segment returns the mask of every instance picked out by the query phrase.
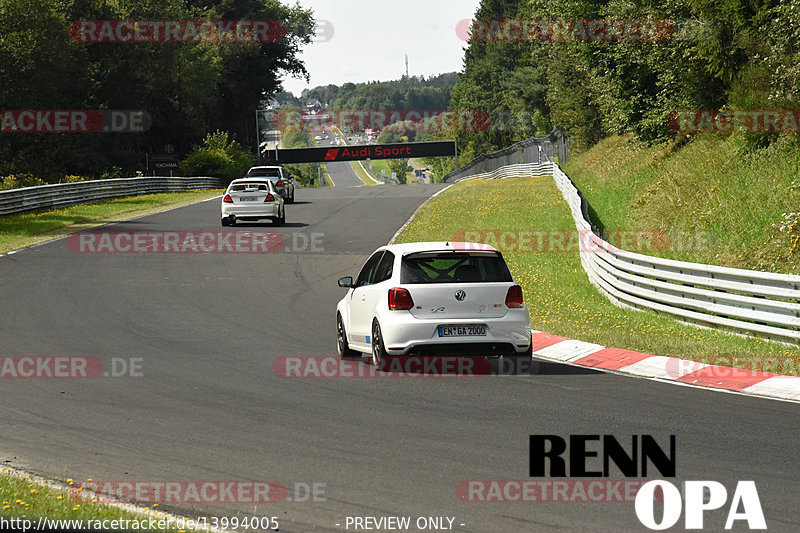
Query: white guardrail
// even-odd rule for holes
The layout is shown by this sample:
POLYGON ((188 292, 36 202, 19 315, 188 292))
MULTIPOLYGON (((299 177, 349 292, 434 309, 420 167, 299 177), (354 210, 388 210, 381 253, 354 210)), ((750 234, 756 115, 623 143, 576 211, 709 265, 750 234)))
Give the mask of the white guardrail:
POLYGON ((219 188, 223 185, 218 178, 208 177, 140 177, 85 181, 72 183, 47 185, 0 191, 0 216, 89 203, 107 199, 136 195, 219 188))
POLYGON ((580 191, 556 163, 510 165, 491 172, 473 176, 463 179, 517 177, 551 175, 570 208, 580 236, 580 261, 591 282, 616 305, 642 310, 646 309, 668 314, 681 320, 707 327, 731 330, 736 332, 794 344, 800 343, 800 276, 739 269, 672 260, 626 251, 615 247, 597 235, 588 214, 586 203, 580 191))
POLYGON ((509 165, 501 167, 493 171, 469 176, 456 180, 457 182, 475 179, 499 179, 515 177, 529 177, 552 176, 552 163, 546 162, 541 164, 535 163, 526 163, 509 165))

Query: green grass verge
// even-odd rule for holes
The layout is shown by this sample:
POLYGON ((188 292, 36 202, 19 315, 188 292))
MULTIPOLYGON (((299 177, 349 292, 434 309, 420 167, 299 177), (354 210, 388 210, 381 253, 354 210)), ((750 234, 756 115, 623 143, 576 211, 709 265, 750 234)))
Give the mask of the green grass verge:
MULTIPOLYGON (((798 375, 800 368, 800 348, 691 326, 652 312, 639 312, 614 306, 591 285, 576 252, 527 252, 509 251, 504 253, 515 277, 522 287, 530 310, 533 329, 590 342, 657 355, 674 356, 720 365, 798 375)), ((441 240, 464 240, 464 231, 481 230, 574 230, 575 226, 566 203, 550 177, 497 180, 474 180, 456 184, 426 204, 398 238, 397 242, 441 240)))
MULTIPOLYGON (((385 176, 391 178, 392 172, 389 166, 389 160, 372 160, 370 163, 372 164, 375 171, 380 174, 382 170, 385 171, 385 176)), ((415 174, 412 172, 407 172, 406 177, 407 183, 415 183, 415 174)))
MULTIPOLYGON (((73 481, 68 479, 54 481, 65 486, 61 489, 56 489, 21 474, 13 474, 10 468, 0 468, 0 515, 6 519, 27 519, 36 524, 40 518, 52 520, 83 520, 85 525, 88 520, 128 520, 127 526, 133 526, 130 521, 137 520, 140 528, 128 527, 123 530, 174 532, 185 531, 178 528, 179 524, 158 510, 158 504, 154 504, 150 507, 142 507, 139 513, 84 498, 81 491, 71 486, 73 481), (154 527, 150 528, 150 520, 154 520, 154 527)), ((62 524, 64 530, 78 530, 62 524)))
POLYGON ((586 152, 573 157, 563 169, 583 192, 590 206, 592 218, 601 227, 611 230, 664 231, 671 239, 664 249, 646 253, 680 260, 741 268, 800 274, 800 147, 795 134, 780 139, 768 147, 748 152, 747 137, 703 133, 681 147, 671 144, 648 146, 625 136, 609 137, 586 152))
POLYGON ((176 192, 127 197, 103 201, 98 203, 74 206, 48 211, 0 217, 0 253, 4 253, 107 223, 145 215, 172 208, 189 205, 222 194, 224 190, 204 190, 200 191, 176 192))
POLYGON ((367 164, 371 164, 375 172, 380 175, 382 170, 385 171, 385 177, 391 177, 391 170, 389 169, 388 160, 372 160, 367 164))
POLYGON ((327 166, 324 164, 322 164, 321 167, 324 179, 325 179, 328 186, 335 186, 335 184, 329 174, 327 170, 327 166))
POLYGON ((358 161, 351 161, 350 164, 353 170, 359 178, 365 185, 370 186, 375 186, 381 184, 378 182, 368 174, 358 161))

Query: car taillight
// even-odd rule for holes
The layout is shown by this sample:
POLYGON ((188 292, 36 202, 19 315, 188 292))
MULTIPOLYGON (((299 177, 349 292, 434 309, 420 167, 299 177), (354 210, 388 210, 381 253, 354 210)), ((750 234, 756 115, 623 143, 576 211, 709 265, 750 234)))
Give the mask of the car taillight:
POLYGON ((270 193, 266 196, 265 203, 272 202, 274 201, 274 196, 270 193))
POLYGON ((275 184, 278 186, 284 186, 284 182, 283 181, 279 181, 275 184))
POLYGON ((388 304, 390 310, 409 310, 413 308, 414 304, 413 300, 408 290, 404 288, 391 288, 388 293, 388 304))
POLYGON ((223 199, 223 202, 226 203, 233 203, 233 201, 230 195, 228 194, 226 194, 223 199))
POLYGON ((517 285, 514 285, 509 288, 507 293, 505 302, 508 307, 513 308, 520 308, 524 306, 523 293, 521 286, 517 285))

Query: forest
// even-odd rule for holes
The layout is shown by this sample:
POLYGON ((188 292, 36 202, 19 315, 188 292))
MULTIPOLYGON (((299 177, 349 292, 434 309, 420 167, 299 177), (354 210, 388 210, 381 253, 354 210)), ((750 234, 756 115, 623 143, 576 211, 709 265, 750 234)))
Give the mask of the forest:
MULTIPOLYGON (((451 109, 481 109, 493 116, 505 116, 485 132, 460 132, 457 137, 465 159, 508 146, 514 142, 561 127, 568 135, 573 149, 582 150, 613 134, 629 133, 647 143, 687 139, 672 127, 676 112, 710 110, 795 110, 800 92, 800 2, 789 0, 651 0, 644 2, 585 0, 483 0, 470 26, 462 29, 467 43, 462 74, 452 92, 451 109), (610 31, 618 23, 622 31, 610 31)), ((770 144, 781 133, 762 124, 748 132, 748 143, 755 148, 770 144)))
POLYGON ((280 80, 286 76, 308 77, 300 56, 301 47, 311 41, 313 19, 310 11, 273 0, 0 0, 0 106, 9 118, 23 110, 93 110, 101 113, 113 110, 143 112, 148 119, 146 131, 122 132, 95 131, 76 133, 32 132, 15 131, 7 123, 0 138, 0 176, 35 176, 37 180, 56 182, 70 175, 93 177, 130 175, 145 168, 147 157, 168 151, 183 159, 211 133, 218 131, 253 151, 255 143, 255 112, 263 100, 280 91, 280 80), (151 21, 176 21, 186 31, 188 22, 196 21, 199 29, 204 21, 262 21, 272 29, 261 39, 185 39, 175 43, 163 38, 140 42, 113 40, 126 33, 109 31, 103 39, 84 40, 74 32, 82 21, 115 21, 115 25, 151 21))

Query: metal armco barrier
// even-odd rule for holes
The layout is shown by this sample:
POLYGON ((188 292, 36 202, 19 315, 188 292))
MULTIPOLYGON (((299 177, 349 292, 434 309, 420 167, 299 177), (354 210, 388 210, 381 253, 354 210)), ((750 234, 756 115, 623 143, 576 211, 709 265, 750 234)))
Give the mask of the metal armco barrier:
POLYGON ((463 178, 483 173, 487 173, 506 166, 524 163, 542 163, 556 159, 562 164, 567 161, 569 144, 561 128, 555 128, 548 136, 533 137, 516 143, 505 149, 488 154, 483 154, 474 159, 465 166, 450 173, 443 178, 443 182, 456 182, 463 178))
POLYGON ((581 192, 556 163, 546 163, 541 165, 509 165, 491 172, 463 178, 500 178, 550 174, 569 206, 579 234, 584 235, 580 251, 581 263, 591 282, 616 305, 641 310, 646 309, 669 315, 689 323, 800 345, 800 276, 748 270, 679 261, 640 254, 619 249, 600 237, 588 214, 588 206, 581 192))
POLYGON ((492 171, 461 178, 455 181, 464 181, 476 179, 499 179, 515 177, 529 177, 550 176, 553 172, 553 162, 545 162, 540 164, 534 163, 528 163, 505 166, 492 171))
POLYGON ((88 181, 40 186, 0 191, 0 216, 91 203, 107 199, 146 194, 220 188, 222 184, 220 179, 211 177, 139 177, 88 181))

